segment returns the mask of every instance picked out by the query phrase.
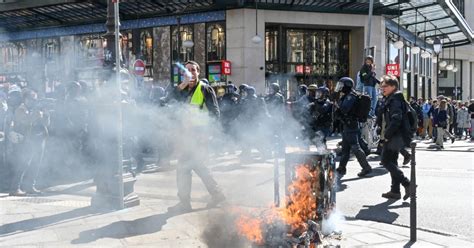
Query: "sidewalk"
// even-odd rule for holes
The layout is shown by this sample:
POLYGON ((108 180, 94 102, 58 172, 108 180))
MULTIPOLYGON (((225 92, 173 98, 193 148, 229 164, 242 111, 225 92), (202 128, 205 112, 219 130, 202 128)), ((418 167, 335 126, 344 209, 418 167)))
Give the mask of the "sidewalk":
MULTIPOLYGON (((195 212, 174 216, 166 212, 166 207, 176 202, 143 198, 140 206, 113 212, 96 212, 88 207, 89 197, 66 195, 56 195, 33 198, 4 197, 0 198, 2 217, 0 229, 0 247, 68 247, 76 245, 84 245, 90 247, 127 247, 138 246, 161 247, 208 247, 203 239, 202 234, 207 222, 207 218, 220 210, 203 209, 204 203, 193 203, 195 212)), ((342 232, 342 239, 331 243, 345 247, 402 247, 409 244, 409 228, 369 221, 355 220, 347 220, 338 227, 342 232)), ((418 230, 418 240, 412 247, 470 247, 474 245, 457 237, 437 234, 418 230)))
MULTIPOLYGON (((180 215, 167 214, 167 207, 174 205, 177 201, 176 192, 175 171, 164 171, 155 173, 139 175, 135 189, 141 200, 140 206, 113 212, 97 212, 90 208, 90 200, 95 188, 89 180, 78 184, 57 186, 49 189, 49 193, 36 197, 10 197, 5 194, 0 194, 0 247, 67 247, 79 245, 89 247, 215 247, 207 245, 202 234, 209 222, 209 218, 217 215, 222 209, 204 209, 209 196, 198 178, 193 179, 192 205, 195 211, 180 215)), ((261 162, 250 164, 236 163, 235 155, 216 158, 212 170, 216 178, 226 194, 231 206, 261 208, 266 208, 273 200, 273 166, 271 162, 261 162)), ((409 228, 400 226, 368 221, 349 219, 338 227, 342 232, 341 240, 331 238, 332 244, 344 247, 402 247, 408 244, 409 238, 409 228)), ((434 233, 418 230, 418 241, 412 247, 474 247, 469 241, 464 237, 434 233)), ((283 174, 280 174, 280 193, 284 193, 283 174)), ((284 171, 281 167, 280 173, 284 171)))

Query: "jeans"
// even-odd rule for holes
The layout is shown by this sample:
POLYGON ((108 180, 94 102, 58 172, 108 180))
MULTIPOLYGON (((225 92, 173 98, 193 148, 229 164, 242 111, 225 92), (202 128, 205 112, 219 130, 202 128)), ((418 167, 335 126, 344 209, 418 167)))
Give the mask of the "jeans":
POLYGON ((433 135, 433 127, 430 118, 427 117, 423 119, 423 132, 421 136, 424 137, 426 137, 427 134, 430 139, 433 135))
POLYGON ((376 87, 370 86, 364 86, 363 88, 363 92, 371 97, 371 109, 369 113, 370 116, 375 116, 375 110, 377 103, 377 92, 375 88, 376 87))

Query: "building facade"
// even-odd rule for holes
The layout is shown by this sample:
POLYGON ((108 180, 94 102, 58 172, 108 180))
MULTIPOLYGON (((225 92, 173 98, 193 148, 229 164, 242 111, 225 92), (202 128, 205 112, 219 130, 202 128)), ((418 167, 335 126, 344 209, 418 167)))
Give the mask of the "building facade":
MULTIPOLYGON (((216 1, 217 8, 210 8, 190 13, 129 18, 121 22, 121 56, 123 66, 134 72, 134 63, 139 59, 145 63, 144 80, 165 86, 171 83, 175 85, 181 80, 176 62, 195 60, 202 66, 202 75, 212 83, 225 83, 230 81, 238 85, 244 83, 254 85, 259 93, 265 93, 268 83, 278 82, 289 99, 293 96, 299 84, 324 84, 332 89, 339 78, 345 76, 355 77, 363 62, 367 49, 374 56, 377 76, 387 73, 387 66, 397 64, 402 89, 406 96, 429 98, 441 94, 465 101, 473 96, 472 78, 474 57, 472 44, 473 4, 469 1, 457 1, 455 6, 464 16, 455 16, 445 1, 377 1, 375 14, 371 20, 371 30, 368 30, 367 4, 354 3, 334 5, 332 10, 320 0, 318 6, 279 6, 260 1, 216 1), (439 35, 446 46, 437 59, 431 41, 439 35), (436 62, 448 59, 456 62, 457 72, 444 70, 436 62), (431 55, 427 57, 412 51, 413 46, 418 46, 431 55), (230 62, 231 67, 230 74, 224 72, 223 62, 230 62), (441 11, 447 14, 445 19, 431 16, 441 11), (394 44, 400 39, 405 46, 399 49, 394 44), (259 43, 252 38, 257 35, 262 38, 259 43)), ((0 81, 7 81, 14 77, 24 78, 38 90, 53 91, 56 81, 81 80, 97 83, 101 80, 101 69, 105 56, 104 23, 85 25, 72 25, 4 32, 0 33, 0 81)))

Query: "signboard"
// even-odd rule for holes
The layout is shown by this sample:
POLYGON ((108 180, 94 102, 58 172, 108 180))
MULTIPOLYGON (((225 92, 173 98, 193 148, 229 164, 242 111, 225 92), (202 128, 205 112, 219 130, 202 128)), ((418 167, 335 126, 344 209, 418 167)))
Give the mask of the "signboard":
POLYGON ((392 75, 398 77, 400 76, 400 71, 399 64, 386 64, 386 75, 392 75))
POLYGON ((135 75, 140 76, 144 76, 145 72, 145 64, 143 60, 139 59, 138 59, 134 62, 133 66, 133 70, 135 75))
POLYGON ((231 75, 231 62, 226 60, 223 60, 222 63, 222 74, 225 75, 231 75))
POLYGON ((296 73, 298 73, 303 74, 304 66, 302 65, 296 65, 296 66, 295 70, 296 68, 296 73))

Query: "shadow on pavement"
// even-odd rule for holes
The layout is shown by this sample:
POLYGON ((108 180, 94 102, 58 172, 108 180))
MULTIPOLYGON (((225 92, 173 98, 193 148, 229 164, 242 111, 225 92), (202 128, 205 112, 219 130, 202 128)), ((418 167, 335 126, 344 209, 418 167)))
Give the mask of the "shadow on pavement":
POLYGON ((408 207, 410 206, 408 202, 404 202, 400 205, 391 205, 398 200, 388 200, 373 206, 369 205, 364 205, 363 207, 355 217, 356 219, 365 220, 377 221, 392 224, 398 217, 400 214, 388 211, 391 209, 395 209, 408 207))
POLYGON ((245 167, 241 165, 243 164, 238 163, 234 163, 229 165, 216 166, 211 169, 211 171, 225 172, 237 170, 249 168, 251 167, 245 167))
POLYGON ((411 247, 416 243, 412 241, 408 241, 403 247, 403 248, 407 248, 411 247))
MULTIPOLYGON (((180 215, 180 213, 165 212, 160 214, 153 215, 137 219, 130 221, 120 221, 109 224, 100 228, 88 230, 84 231, 79 234, 79 237, 71 241, 71 244, 81 244, 90 243, 98 240, 104 238, 123 239, 129 237, 142 235, 147 234, 155 233, 161 231, 163 226, 167 223, 167 220, 173 217, 180 215)), ((208 208, 201 208, 199 209, 193 209, 192 213, 195 212, 207 209, 208 208)))
POLYGON ((0 227, 0 237, 3 237, 17 234, 23 232, 27 232, 54 225, 76 220, 80 218, 88 217, 98 215, 105 213, 104 211, 100 212, 88 206, 57 214, 53 215, 24 220, 12 223, 5 224, 0 227))
POLYGON ((337 191, 337 192, 341 192, 348 188, 348 187, 345 183, 353 181, 361 180, 384 175, 388 173, 388 172, 385 168, 381 167, 377 167, 372 169, 372 173, 364 177, 360 177, 356 176, 352 178, 342 179, 338 180, 337 191))

